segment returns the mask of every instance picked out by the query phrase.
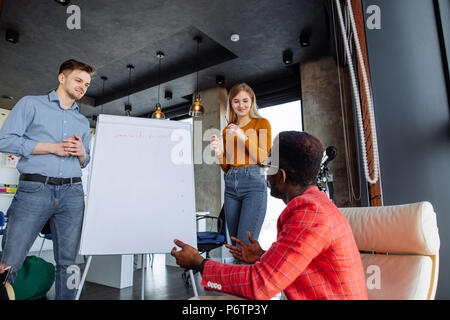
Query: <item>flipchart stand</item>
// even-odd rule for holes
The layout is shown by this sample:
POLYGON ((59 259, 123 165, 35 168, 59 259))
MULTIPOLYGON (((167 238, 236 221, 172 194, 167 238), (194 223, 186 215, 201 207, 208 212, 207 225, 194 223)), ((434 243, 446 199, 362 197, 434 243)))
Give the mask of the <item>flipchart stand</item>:
MULTIPOLYGON (((92 259, 93 256, 88 256, 85 268, 77 290, 76 300, 79 300, 88 273, 92 259)), ((147 263, 147 254, 142 254, 142 264, 141 291, 141 300, 145 300, 145 271, 147 263)), ((195 281, 194 275, 192 270, 189 270, 189 273, 191 280, 195 298, 196 297, 198 296, 198 293, 195 281)))
MULTIPOLYGON (((87 192, 87 199, 80 242, 80 254, 89 257, 78 288, 77 299, 79 298, 92 262, 92 256, 111 255, 143 255, 143 263, 149 253, 167 253, 173 248, 173 239, 179 239, 196 247, 197 241, 196 235, 194 166, 191 124, 176 121, 148 119, 100 114, 96 124, 96 135, 92 152, 91 167, 87 192)), ((145 279, 145 267, 142 271, 141 298, 144 299, 145 279)), ((190 274, 193 280, 192 270, 190 274)))

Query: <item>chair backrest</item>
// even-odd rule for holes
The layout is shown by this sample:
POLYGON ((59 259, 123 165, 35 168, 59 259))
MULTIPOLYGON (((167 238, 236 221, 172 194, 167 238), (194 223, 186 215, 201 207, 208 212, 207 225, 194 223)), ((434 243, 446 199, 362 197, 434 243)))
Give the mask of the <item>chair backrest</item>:
MULTIPOLYGON (((211 224, 210 228, 212 228, 209 232, 214 232, 218 234, 223 235, 226 241, 228 238, 227 225, 226 223, 224 206, 222 206, 219 216, 211 216, 207 215, 203 216, 199 216, 197 217, 197 221, 205 219, 208 220, 208 219, 213 220, 215 221, 213 225, 213 221, 209 221, 211 224), (216 231, 212 231, 212 229, 213 229, 217 230, 216 231), (215 224, 216 228, 213 228, 215 224)), ((196 232, 199 233, 203 233, 201 232, 196 232)))
POLYGON ((347 219, 352 229, 356 243, 361 253, 361 257, 366 274, 366 279, 369 299, 376 300, 417 300, 434 299, 436 291, 438 278, 440 241, 435 213, 432 206, 428 201, 411 204, 393 206, 362 208, 340 208, 341 211, 347 219))
POLYGON ((224 235, 225 239, 227 239, 227 227, 225 215, 225 210, 223 204, 222 207, 218 217, 222 222, 222 228, 219 230, 217 231, 221 234, 224 235))
POLYGON ((0 229, 2 229, 5 225, 5 215, 1 210, 0 212, 0 229))

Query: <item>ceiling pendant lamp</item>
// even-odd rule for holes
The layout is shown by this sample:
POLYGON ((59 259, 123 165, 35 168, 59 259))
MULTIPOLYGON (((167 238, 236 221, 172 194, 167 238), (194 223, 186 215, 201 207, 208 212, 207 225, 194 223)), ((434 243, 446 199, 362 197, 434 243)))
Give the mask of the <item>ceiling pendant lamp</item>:
POLYGON ((200 95, 198 91, 198 85, 199 65, 199 47, 201 40, 202 42, 202 38, 198 36, 197 36, 193 39, 197 42, 197 54, 196 58, 197 62, 197 78, 196 89, 195 98, 193 103, 190 108, 189 113, 190 116, 194 117, 198 117, 203 115, 204 113, 204 108, 201 104, 201 99, 200 95))
POLYGON ((164 114, 161 110, 160 97, 160 83, 161 85, 160 76, 161 66, 161 62, 164 57, 164 53, 160 51, 158 51, 156 55, 159 60, 158 77, 158 101, 156 105, 155 110, 151 116, 151 118, 155 119, 159 119, 161 120, 165 119, 165 115, 164 114))
MULTIPOLYGON (((101 76, 101 78, 103 82, 102 95, 102 100, 104 97, 105 85, 105 81, 109 79, 105 76, 101 76)), ((92 115, 92 119, 95 123, 97 121, 99 114, 96 114, 92 115)), ((100 114, 103 114, 103 105, 104 105, 102 102, 100 114)))
MULTIPOLYGON (((105 90, 105 81, 109 80, 108 79, 106 76, 101 76, 102 82, 103 80, 102 93, 102 99, 104 98, 105 90)), ((102 103, 101 108, 100 114, 103 114, 103 109, 104 103, 102 103)))
POLYGON ((128 92, 128 101, 126 105, 125 103, 125 109, 124 107, 125 113, 125 115, 129 117, 130 115, 131 117, 132 106, 130 103, 131 82, 131 72, 134 67, 134 66, 130 64, 126 66, 129 70, 129 75, 128 92))

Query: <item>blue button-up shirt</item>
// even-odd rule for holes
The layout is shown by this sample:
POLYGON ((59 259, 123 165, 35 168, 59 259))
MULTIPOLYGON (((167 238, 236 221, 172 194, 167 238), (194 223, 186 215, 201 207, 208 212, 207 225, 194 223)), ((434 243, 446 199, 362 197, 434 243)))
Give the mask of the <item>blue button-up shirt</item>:
POLYGON ((79 112, 79 107, 75 102, 69 110, 63 108, 55 91, 54 90, 47 95, 37 96, 24 96, 11 110, 0 131, 0 152, 14 154, 22 157, 16 167, 20 173, 39 174, 46 176, 63 178, 78 177, 82 175, 81 169, 89 163, 90 157, 90 128, 88 119, 79 112), (81 137, 87 156, 86 160, 81 166, 76 156, 63 157, 52 154, 35 155, 31 154, 35 148, 38 142, 44 142, 57 143, 67 138, 72 137, 76 134, 81 137))

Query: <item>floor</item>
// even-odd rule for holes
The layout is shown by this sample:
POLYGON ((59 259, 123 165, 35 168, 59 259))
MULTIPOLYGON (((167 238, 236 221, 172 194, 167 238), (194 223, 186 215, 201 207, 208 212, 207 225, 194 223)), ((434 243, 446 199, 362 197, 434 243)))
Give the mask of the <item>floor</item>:
MULTIPOLYGON (((194 292, 191 284, 187 285, 185 280, 182 277, 183 269, 172 266, 166 266, 165 261, 165 256, 161 254, 156 254, 154 260, 153 267, 148 266, 146 271, 145 290, 145 300, 186 300, 194 296, 194 292)), ((133 281, 133 287, 118 289, 88 282, 86 282, 79 300, 141 300, 141 279, 142 271, 139 269, 134 272, 133 281)), ((198 272, 195 276, 198 293, 200 296, 204 295, 215 296, 224 294, 211 291, 205 291, 200 285, 201 281, 201 277, 198 272)), ((54 263, 53 255, 53 251, 43 251, 40 257, 49 262, 54 263)), ((55 297, 54 285, 47 294, 47 300, 53 300, 55 297)), ((83 272, 84 263, 79 265, 83 272)))

